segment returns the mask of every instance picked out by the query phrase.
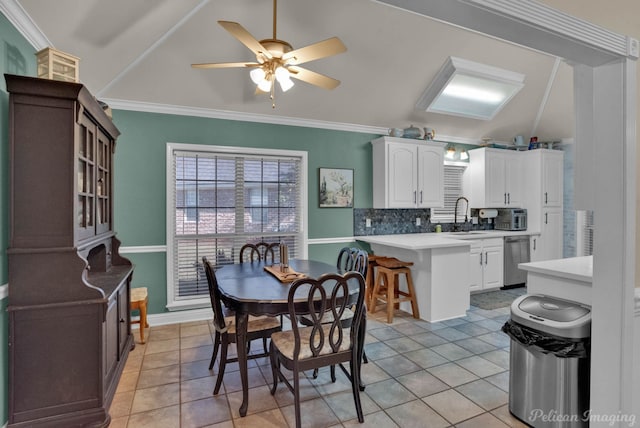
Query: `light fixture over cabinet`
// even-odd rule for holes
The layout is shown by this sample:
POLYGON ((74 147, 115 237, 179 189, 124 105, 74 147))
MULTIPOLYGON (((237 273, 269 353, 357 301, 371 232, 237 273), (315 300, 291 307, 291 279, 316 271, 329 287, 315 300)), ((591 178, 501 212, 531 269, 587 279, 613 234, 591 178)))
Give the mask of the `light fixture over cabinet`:
POLYGON ((455 57, 449 57, 447 61, 441 68, 432 82, 421 96, 416 104, 417 108, 425 111, 486 120, 490 120, 513 98, 524 85, 524 75, 519 73, 455 57))

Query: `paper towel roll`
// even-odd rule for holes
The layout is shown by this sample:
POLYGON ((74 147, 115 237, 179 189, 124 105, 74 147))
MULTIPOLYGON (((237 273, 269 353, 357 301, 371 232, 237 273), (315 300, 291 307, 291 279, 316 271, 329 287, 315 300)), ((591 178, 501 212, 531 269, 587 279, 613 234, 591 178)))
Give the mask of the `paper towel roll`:
POLYGON ((480 209, 479 212, 479 217, 482 218, 495 218, 498 214, 497 209, 480 209))

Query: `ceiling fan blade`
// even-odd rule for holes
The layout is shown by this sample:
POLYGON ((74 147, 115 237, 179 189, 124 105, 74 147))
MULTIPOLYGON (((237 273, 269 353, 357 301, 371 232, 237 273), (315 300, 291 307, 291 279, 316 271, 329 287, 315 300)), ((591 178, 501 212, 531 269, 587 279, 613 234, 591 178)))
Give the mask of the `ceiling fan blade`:
POLYGON ((225 68, 248 67, 256 67, 262 65, 256 62, 235 62, 233 63, 208 63, 190 64, 194 68, 208 69, 213 68, 225 68))
POLYGON ((300 67, 295 66, 287 67, 290 72, 292 77, 305 82, 327 89, 333 89, 337 87, 340 83, 340 81, 332 78, 300 67))
POLYGON ((283 55, 282 59, 292 65, 296 65, 341 53, 347 50, 346 46, 342 42, 339 38, 334 37, 329 39, 291 51, 283 55))
POLYGON ((219 24, 254 53, 258 56, 260 54, 264 56, 268 59, 272 58, 271 53, 243 27, 239 23, 227 21, 218 21, 219 24))

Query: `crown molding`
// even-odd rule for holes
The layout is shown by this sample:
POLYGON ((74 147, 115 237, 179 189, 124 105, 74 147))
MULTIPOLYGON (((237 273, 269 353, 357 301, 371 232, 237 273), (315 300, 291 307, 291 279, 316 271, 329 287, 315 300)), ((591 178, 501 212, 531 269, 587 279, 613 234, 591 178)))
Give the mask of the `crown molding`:
POLYGON ((34 48, 38 51, 46 47, 53 47, 52 43, 31 18, 17 0, 0 0, 0 10, 11 23, 34 48))
POLYGON ((358 132, 379 135, 386 135, 389 128, 325 121, 250 113, 174 105, 162 104, 106 98, 101 98, 101 101, 106 102, 112 109, 178 115, 242 121, 273 124, 325 129, 352 132, 358 132))

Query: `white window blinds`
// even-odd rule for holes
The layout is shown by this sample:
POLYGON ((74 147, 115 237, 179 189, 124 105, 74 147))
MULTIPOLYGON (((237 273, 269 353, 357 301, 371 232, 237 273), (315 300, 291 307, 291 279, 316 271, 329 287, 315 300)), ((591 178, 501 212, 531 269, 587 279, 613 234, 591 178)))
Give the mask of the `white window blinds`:
POLYGON ((189 151, 174 150, 172 158, 173 180, 174 185, 173 200, 168 202, 172 208, 174 229, 171 237, 172 259, 167 262, 172 263, 171 276, 174 302, 208 296, 206 277, 202 265, 203 255, 217 265, 239 263, 239 249, 248 242, 285 242, 289 247, 289 257, 295 257, 301 241, 301 191, 299 187, 302 161, 299 157, 265 156, 243 154, 189 151))
MULTIPOLYGON (((431 222, 454 222, 455 204, 458 197, 463 196, 463 176, 466 166, 454 165, 444 165, 444 208, 431 208, 431 222)), ((459 209, 460 211, 458 217, 460 218, 464 218, 464 214, 463 210, 467 209, 466 204, 460 204, 459 209)))

